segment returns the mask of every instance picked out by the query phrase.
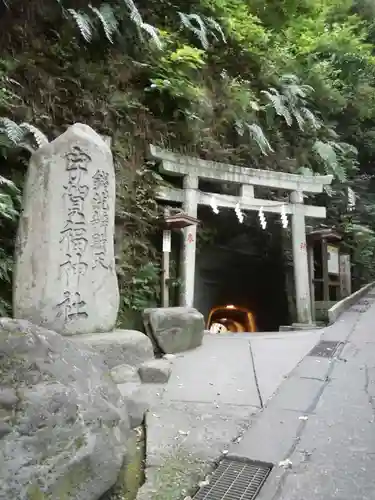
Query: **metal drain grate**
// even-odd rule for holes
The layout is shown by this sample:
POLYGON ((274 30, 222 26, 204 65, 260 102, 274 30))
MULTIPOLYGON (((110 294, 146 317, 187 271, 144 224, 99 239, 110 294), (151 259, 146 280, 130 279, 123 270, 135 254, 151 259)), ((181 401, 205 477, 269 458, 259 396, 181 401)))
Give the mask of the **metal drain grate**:
POLYGON ((211 478, 210 484, 203 486, 193 498, 193 500, 251 500, 255 499, 273 467, 269 464, 258 462, 246 461, 235 458, 232 459, 226 458, 221 462, 211 478))
POLYGON ((309 356, 319 357, 330 358, 334 355, 341 342, 337 341, 321 341, 310 351, 309 356))

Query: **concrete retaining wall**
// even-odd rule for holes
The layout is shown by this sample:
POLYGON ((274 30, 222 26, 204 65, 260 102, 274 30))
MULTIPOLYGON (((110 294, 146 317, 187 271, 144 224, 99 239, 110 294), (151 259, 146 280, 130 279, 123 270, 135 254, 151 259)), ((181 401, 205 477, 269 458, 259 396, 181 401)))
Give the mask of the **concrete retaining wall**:
POLYGON ((366 285, 357 291, 347 297, 336 303, 328 311, 328 318, 329 324, 333 324, 338 319, 340 315, 346 311, 351 307, 361 298, 369 292, 375 286, 375 282, 373 282, 367 285, 366 285))

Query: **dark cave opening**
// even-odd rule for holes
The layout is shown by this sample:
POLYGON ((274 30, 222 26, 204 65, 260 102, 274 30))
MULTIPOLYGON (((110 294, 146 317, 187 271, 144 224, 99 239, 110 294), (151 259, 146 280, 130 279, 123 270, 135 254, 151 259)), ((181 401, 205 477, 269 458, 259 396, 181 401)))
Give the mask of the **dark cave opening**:
POLYGON ((215 227, 215 235, 214 239, 201 245, 197 255, 195 277, 195 307, 203 313, 206 321, 212 308, 220 306, 233 305, 247 309, 255 315, 256 322, 258 331, 277 331, 281 325, 289 324, 288 304, 285 280, 285 269, 283 257, 281 229, 279 224, 270 222, 268 231, 260 230, 256 212, 248 215, 245 224, 239 224, 233 211, 227 211, 213 219, 212 215, 206 206, 199 209, 199 218, 202 222, 201 232, 210 227, 215 227))

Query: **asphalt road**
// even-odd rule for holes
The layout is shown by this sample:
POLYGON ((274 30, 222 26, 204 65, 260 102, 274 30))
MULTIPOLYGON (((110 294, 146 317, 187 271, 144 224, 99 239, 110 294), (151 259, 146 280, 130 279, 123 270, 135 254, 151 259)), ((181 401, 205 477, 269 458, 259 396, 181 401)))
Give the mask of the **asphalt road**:
POLYGON ((147 433, 146 485, 139 491, 138 500, 179 500, 190 493, 212 468, 215 461, 226 452, 234 441, 238 441, 266 402, 289 373, 316 343, 322 332, 315 330, 311 332, 293 332, 256 335, 246 334, 223 336, 207 334, 201 347, 176 357, 171 378, 167 385, 158 389, 156 397, 146 418, 147 433))

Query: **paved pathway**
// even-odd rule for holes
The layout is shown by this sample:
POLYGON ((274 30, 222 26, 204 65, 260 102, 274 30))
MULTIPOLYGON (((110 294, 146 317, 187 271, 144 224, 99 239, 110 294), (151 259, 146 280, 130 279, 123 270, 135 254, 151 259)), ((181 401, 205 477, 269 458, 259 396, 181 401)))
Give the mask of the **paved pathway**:
POLYGON ((240 443, 231 445, 229 454, 274 463, 273 470, 256 500, 373 500, 375 496, 375 309, 374 297, 368 296, 371 306, 356 305, 334 325, 323 332, 322 340, 341 340, 342 345, 332 360, 308 356, 302 360, 260 414, 255 418, 240 443), (290 461, 288 467, 279 466, 280 461, 290 461))
POLYGON ((166 387, 159 387, 146 419, 147 429, 147 482, 138 495, 138 500, 179 500, 203 479, 214 463, 244 431, 250 424, 254 416, 295 366, 319 340, 322 331, 315 330, 311 332, 294 332, 252 335, 248 334, 221 336, 206 334, 202 347, 175 357, 172 376, 166 387))

